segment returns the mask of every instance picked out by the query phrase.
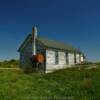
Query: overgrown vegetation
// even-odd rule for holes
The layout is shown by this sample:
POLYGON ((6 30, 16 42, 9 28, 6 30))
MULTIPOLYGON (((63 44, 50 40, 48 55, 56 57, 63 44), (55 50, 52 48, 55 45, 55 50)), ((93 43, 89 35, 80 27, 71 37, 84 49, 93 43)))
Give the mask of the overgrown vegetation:
POLYGON ((18 68, 19 66, 19 61, 14 59, 9 60, 7 62, 7 60, 0 62, 0 68, 18 68))
MULTIPOLYGON (((87 65, 84 64, 82 65, 77 65, 78 67, 69 69, 59 70, 55 72, 47 74, 34 73, 26 74, 19 70, 0 70, 0 100, 99 100, 100 96, 100 67, 95 68, 95 70, 93 69, 88 69, 82 67, 87 65), (79 67, 79 66, 83 68, 82 69, 80 68, 79 67)), ((97 66, 100 66, 98 63, 97 66)), ((11 61, 12 63, 14 62, 12 61, 11 61)), ((88 65, 91 66, 93 65, 88 65)))

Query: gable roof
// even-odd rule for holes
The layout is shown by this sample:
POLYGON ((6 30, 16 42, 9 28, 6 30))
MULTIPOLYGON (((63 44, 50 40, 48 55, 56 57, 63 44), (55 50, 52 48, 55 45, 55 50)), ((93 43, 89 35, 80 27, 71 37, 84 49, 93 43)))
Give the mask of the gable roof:
POLYGON ((25 39, 18 49, 18 53, 19 52, 25 47, 28 42, 29 41, 30 41, 32 36, 31 35, 30 33, 25 39))
MULTIPOLYGON (((45 38, 41 37, 37 37, 37 41, 38 41, 44 45, 45 47, 49 48, 53 48, 57 49, 66 50, 71 52, 75 52, 82 53, 79 49, 77 49, 72 46, 68 44, 63 43, 58 41, 52 40, 45 38)), ((24 48, 27 43, 32 39, 32 35, 30 33, 19 48, 18 51, 20 52, 22 48, 24 48)))
POLYGON ((74 52, 81 52, 79 50, 68 44, 61 42, 53 40, 47 39, 48 38, 38 37, 37 40, 41 42, 43 44, 45 44, 43 45, 49 48, 53 48, 57 49, 66 50, 74 52))

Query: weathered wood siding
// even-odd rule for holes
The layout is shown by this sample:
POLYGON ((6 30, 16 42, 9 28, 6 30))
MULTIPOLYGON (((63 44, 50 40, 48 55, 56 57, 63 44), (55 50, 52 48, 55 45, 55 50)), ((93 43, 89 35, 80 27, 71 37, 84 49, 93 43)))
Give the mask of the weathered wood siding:
POLYGON ((30 59, 32 55, 32 43, 33 42, 29 41, 24 48, 20 53, 20 63, 22 68, 26 69, 32 67, 32 65, 30 59))
POLYGON ((80 57, 80 61, 83 62, 84 62, 84 57, 81 53, 80 57))
POLYGON ((66 53, 64 52, 58 52, 58 60, 59 58, 58 62, 61 66, 62 65, 66 64, 67 60, 66 62, 66 53))
MULTIPOLYGON (((43 54, 45 57, 45 63, 44 61, 45 65, 45 69, 46 73, 49 72, 51 72, 57 69, 60 69, 70 67, 76 63, 74 62, 79 63, 84 61, 84 58, 82 54, 81 55, 77 53, 76 54, 71 52, 59 50, 51 49, 50 48, 46 49, 46 47, 45 47, 40 43, 37 41, 36 44, 36 53, 43 53, 43 54), (56 54, 57 52, 58 56, 56 58, 56 54)), ((21 67, 25 69, 30 68, 28 67, 32 67, 32 64, 30 59, 32 55, 32 43, 33 42, 29 41, 24 48, 20 53, 20 59, 21 67)))
POLYGON ((76 54, 76 64, 79 64, 81 60, 80 59, 80 54, 76 54))
POLYGON ((80 63, 84 61, 84 58, 82 54, 80 55, 79 53, 75 53, 64 51, 62 51, 58 50, 58 64, 54 63, 56 62, 55 52, 57 51, 51 49, 47 49, 46 52, 46 72, 49 72, 54 70, 59 69, 70 67, 73 65, 80 63), (69 55, 66 55, 67 54, 69 55))
POLYGON ((37 41, 36 42, 36 53, 44 53, 45 52, 45 48, 42 44, 37 41))
POLYGON ((75 54, 70 52, 68 54, 68 64, 70 65, 74 65, 75 63, 75 54))
POLYGON ((46 50, 46 62, 47 64, 51 64, 54 65, 55 63, 55 51, 51 50, 46 50))
POLYGON ((66 62, 66 52, 60 51, 58 49, 58 63, 56 63, 56 61, 55 52, 57 51, 48 49, 46 51, 46 73, 59 69, 65 68, 66 62))

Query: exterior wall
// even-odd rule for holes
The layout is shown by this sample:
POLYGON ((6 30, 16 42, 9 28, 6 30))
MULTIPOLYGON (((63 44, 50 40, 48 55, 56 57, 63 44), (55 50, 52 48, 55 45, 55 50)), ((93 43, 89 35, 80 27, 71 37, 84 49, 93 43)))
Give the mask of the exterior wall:
POLYGON ((58 50, 58 62, 56 65, 55 61, 56 63, 56 59, 55 54, 56 50, 48 49, 46 49, 46 70, 47 74, 49 72, 55 71, 53 70, 60 69, 70 67, 72 67, 72 65, 75 65, 77 63, 82 63, 80 62, 84 61, 83 55, 79 56, 81 55, 77 53, 77 54, 70 52, 69 51, 67 56, 66 54, 67 52, 66 51, 62 51, 58 50), (76 63, 75 62, 76 59, 76 63))
MULTIPOLYGON (((24 48, 20 53, 20 61, 21 67, 25 69, 31 67, 32 67, 32 63, 30 59, 32 56, 32 41, 30 41, 32 40, 28 41, 24 48)), ((37 41, 36 42, 36 53, 43 53, 44 55, 45 51, 45 47, 44 49, 43 45, 40 45, 42 44, 37 41)))
POLYGON ((48 49, 46 51, 46 73, 51 72, 58 69, 66 68, 66 61, 67 63, 66 58, 66 52, 62 51, 58 51, 58 63, 56 63, 56 59, 55 54, 56 51, 51 49, 52 50, 48 49))
MULTIPOLYGON (((41 43, 37 42, 36 43, 36 49, 37 47, 36 52, 39 53, 43 53, 45 57, 45 63, 44 61, 46 74, 47 72, 51 72, 57 69, 60 69, 69 67, 75 64, 75 60, 76 58, 76 63, 79 63, 84 61, 84 58, 82 54, 80 55, 81 54, 77 54, 70 52, 59 50, 50 49, 46 49, 41 43), (58 53, 58 61, 56 64, 56 50, 58 53)), ((24 48, 20 53, 20 59, 21 67, 25 69, 32 67, 32 64, 30 59, 32 55, 32 43, 33 42, 29 41, 24 48)))
POLYGON ((41 53, 45 52, 45 48, 42 44, 37 41, 36 42, 36 53, 41 53))
POLYGON ((80 56, 80 61, 83 62, 84 62, 84 58, 82 54, 80 56))
POLYGON ((81 60, 80 59, 80 54, 76 54, 76 64, 79 64, 81 60))
POLYGON ((36 43, 36 54, 41 53, 44 57, 44 64, 43 62, 42 66, 36 66, 38 67, 38 71, 46 72, 45 71, 46 67, 46 63, 45 54, 46 53, 45 48, 41 43, 37 42, 36 43))
POLYGON ((47 64, 51 64, 54 65, 55 63, 55 51, 51 50, 46 50, 46 62, 47 64))
POLYGON ((66 56, 65 52, 58 52, 58 60, 59 58, 58 62, 61 66, 62 65, 66 64, 66 56))
POLYGON ((78 64, 84 62, 84 56, 81 54, 76 54, 76 63, 78 64))
POLYGON ((32 67, 32 65, 30 59, 32 55, 32 45, 31 41, 29 41, 24 48, 20 53, 20 63, 22 68, 25 69, 32 67))
POLYGON ((74 53, 69 52, 68 55, 68 64, 70 65, 74 65, 75 63, 75 57, 74 53))

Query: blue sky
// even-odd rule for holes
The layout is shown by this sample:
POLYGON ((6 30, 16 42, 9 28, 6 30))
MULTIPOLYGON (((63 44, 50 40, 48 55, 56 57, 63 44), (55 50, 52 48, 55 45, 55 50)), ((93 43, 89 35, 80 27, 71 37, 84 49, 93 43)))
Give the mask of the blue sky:
POLYGON ((14 58, 18 58, 19 56, 17 50, 20 45, 24 39, 31 31, 33 25, 36 25, 38 28, 38 34, 45 37, 65 42, 71 44, 80 49, 84 52, 87 57, 88 60, 95 61, 100 61, 100 12, 100 1, 98 0, 0 0, 0 60, 2 60, 14 58))

